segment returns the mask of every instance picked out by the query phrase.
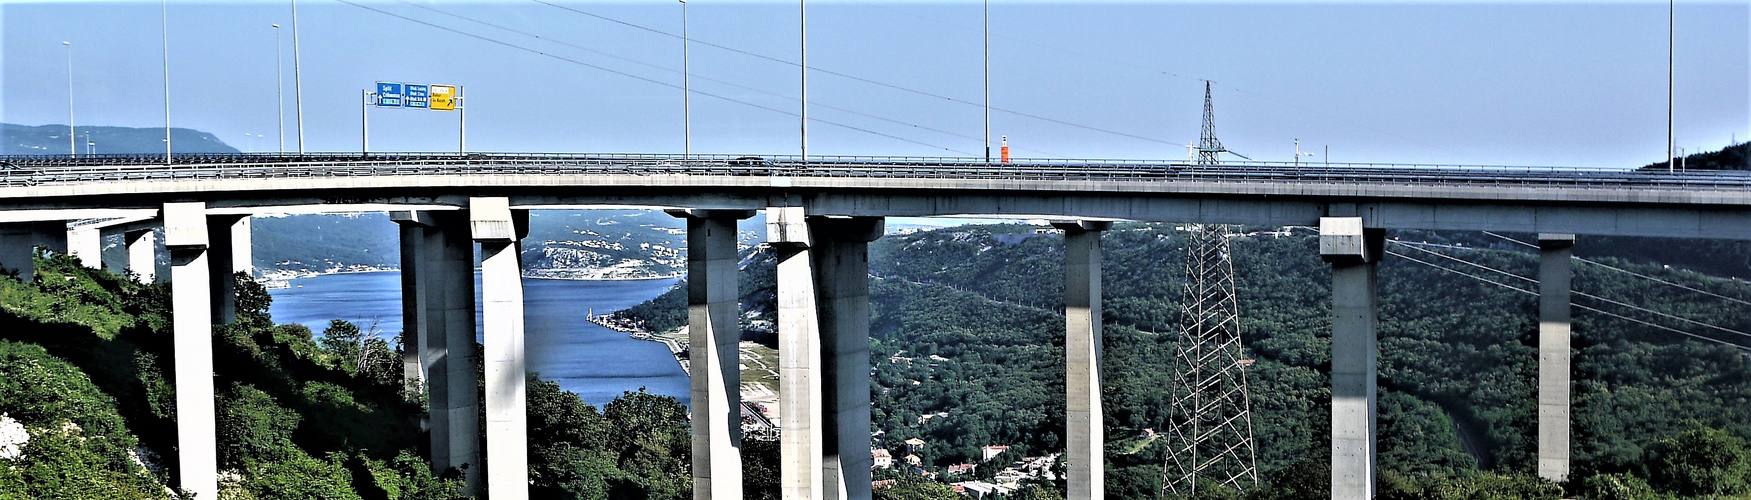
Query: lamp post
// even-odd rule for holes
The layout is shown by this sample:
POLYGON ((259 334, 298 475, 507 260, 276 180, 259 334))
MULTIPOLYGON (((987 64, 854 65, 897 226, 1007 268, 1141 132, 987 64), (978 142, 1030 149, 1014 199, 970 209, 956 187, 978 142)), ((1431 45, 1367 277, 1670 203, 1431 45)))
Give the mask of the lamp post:
POLYGON ((166 151, 165 159, 167 167, 172 165, 172 152, 170 118, 170 78, 168 70, 168 41, 167 0, 161 0, 161 17, 162 55, 162 69, 164 85, 165 123, 165 141, 166 151))
POLYGON ((1668 168, 1669 173, 1674 171, 1675 148, 1674 127, 1674 84, 1673 86, 1675 39, 1675 0, 1669 0, 1668 28, 1669 33, 1668 48, 1668 135, 1667 146, 1668 168))
POLYGON ((295 101, 297 128, 297 140, 298 152, 301 156, 305 151, 302 105, 300 58, 300 46, 296 0, 291 0, 293 26, 294 54, 295 101))
POLYGON ((806 0, 799 0, 800 65, 800 126, 801 130, 800 137, 801 165, 806 168, 808 148, 807 86, 806 31, 806 0))
POLYGON ((76 134, 74 126, 74 108, 73 85, 73 59, 70 41, 63 41, 62 44, 66 49, 68 76, 69 146, 69 152, 70 156, 76 156, 77 152, 76 143, 76 134))
POLYGON ((689 54, 690 39, 688 33, 687 6, 686 0, 678 0, 681 6, 683 30, 683 72, 684 136, 684 159, 690 159, 690 87, 689 54))
POLYGON ((271 25, 274 29, 276 53, 276 104, 278 116, 278 128, 279 153, 284 155, 285 151, 283 96, 283 63, 280 36, 280 25, 275 23, 271 25))
POLYGON ((985 160, 988 164, 991 159, 990 128, 990 96, 989 92, 990 80, 990 71, 989 15, 989 0, 985 0, 984 5, 984 91, 984 134, 985 160))

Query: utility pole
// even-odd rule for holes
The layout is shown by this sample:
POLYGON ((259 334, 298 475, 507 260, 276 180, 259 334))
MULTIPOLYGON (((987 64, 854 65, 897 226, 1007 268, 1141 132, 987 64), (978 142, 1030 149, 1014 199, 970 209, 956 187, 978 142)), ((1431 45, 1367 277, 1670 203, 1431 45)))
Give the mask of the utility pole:
POLYGON ((276 52, 276 104, 278 116, 278 128, 279 153, 283 155, 285 151, 285 135, 283 101, 283 63, 280 36, 280 26, 276 23, 271 25, 274 29, 276 52))
POLYGON ((686 0, 679 0, 681 6, 683 30, 683 73, 684 117, 684 159, 690 159, 690 87, 689 54, 690 39, 688 33, 687 5, 686 0))
POLYGON ((63 41, 62 43, 66 50, 68 74, 68 100, 69 122, 69 152, 70 156, 76 156, 77 152, 76 141, 76 133, 74 125, 74 110, 73 57, 70 41, 63 41))
POLYGON ((295 102, 298 153, 301 155, 305 153, 305 148, 303 118, 300 55, 300 49, 298 17, 296 0, 291 0, 293 24, 294 52, 295 102))
POLYGON ((800 66, 801 108, 800 119, 801 131, 800 136, 801 164, 806 169, 808 159, 807 76, 808 69, 806 55, 806 0, 799 0, 799 12, 800 56, 801 62, 800 66))
POLYGON ((166 166, 172 165, 172 152, 170 118, 170 78, 168 70, 168 33, 167 10, 167 0, 161 0, 161 29, 163 53, 163 65, 162 69, 164 84, 165 124, 165 139, 166 153, 165 158, 166 166))

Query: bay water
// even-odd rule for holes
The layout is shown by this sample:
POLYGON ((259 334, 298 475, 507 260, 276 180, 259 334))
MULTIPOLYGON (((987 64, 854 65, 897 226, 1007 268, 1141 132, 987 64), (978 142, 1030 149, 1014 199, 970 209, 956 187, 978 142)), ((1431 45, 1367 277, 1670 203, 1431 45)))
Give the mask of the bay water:
MULTIPOLYGON (((626 308, 662 294, 679 280, 673 279, 611 281, 524 279, 527 370, 546 380, 557 382, 563 390, 578 393, 586 402, 599 407, 623 393, 643 388, 652 393, 675 397, 685 404, 690 403, 689 380, 665 345, 658 343, 631 339, 627 334, 602 327, 587 320, 589 313, 600 315, 626 308)), ((392 340, 401 330, 400 273, 396 271, 324 275, 290 280, 290 288, 269 290, 274 299, 270 309, 275 322, 304 324, 319 335, 333 319, 344 319, 367 329, 375 323, 378 335, 392 340)))

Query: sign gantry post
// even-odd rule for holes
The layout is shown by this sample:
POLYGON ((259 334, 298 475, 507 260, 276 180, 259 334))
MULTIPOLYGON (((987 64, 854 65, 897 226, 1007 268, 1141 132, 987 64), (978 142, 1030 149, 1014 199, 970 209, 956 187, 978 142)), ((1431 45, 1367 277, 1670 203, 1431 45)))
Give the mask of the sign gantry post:
POLYGON ((420 84, 378 81, 374 92, 364 90, 361 110, 362 153, 368 155, 368 119, 366 109, 373 105, 380 108, 392 108, 425 109, 439 111, 459 111, 459 155, 466 152, 466 126, 462 100, 462 87, 453 85, 420 84))

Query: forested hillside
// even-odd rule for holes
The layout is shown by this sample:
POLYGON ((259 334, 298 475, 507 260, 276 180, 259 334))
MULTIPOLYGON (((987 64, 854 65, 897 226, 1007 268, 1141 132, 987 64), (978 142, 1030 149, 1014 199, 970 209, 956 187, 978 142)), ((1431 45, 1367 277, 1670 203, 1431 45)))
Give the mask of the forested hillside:
MULTIPOLYGON (((33 282, 0 276, 0 499, 173 499, 166 486, 177 484, 174 365, 169 319, 169 284, 145 285, 85 267, 66 255, 38 260, 33 282)), ((239 275, 238 322, 213 329, 221 498, 232 500, 459 499, 458 470, 432 472, 425 457, 429 439, 419 425, 424 395, 404 393, 399 347, 337 320, 319 337, 301 325, 275 325, 266 313, 271 298, 259 284, 239 275)), ((671 397, 629 393, 598 408, 533 376, 528 386, 531 486, 535 498, 637 498, 679 500, 692 497, 687 408, 671 397)), ((744 449, 754 467, 776 463, 776 447, 751 446, 744 449)), ((775 492, 776 472, 749 475, 751 492, 775 492)))
MULTIPOLYGON (((871 246, 872 421, 887 448, 916 436, 930 443, 920 454, 928 471, 979 460, 979 446, 1008 445, 1021 456, 1058 452, 1063 446, 1062 238, 1023 225, 955 228, 884 237, 871 246)), ((1535 290, 1535 285, 1447 258, 1534 277, 1537 252, 1500 237, 1476 233, 1401 232, 1388 249, 1440 267, 1389 256, 1381 266, 1380 455, 1387 498, 1551 498, 1565 490, 1535 478, 1536 297, 1456 273, 1463 272, 1535 290)), ((1748 492, 1744 439, 1751 436, 1751 372, 1743 351, 1593 312, 1576 310, 1574 374, 1574 474, 1567 493, 1600 499, 1610 491, 1660 491, 1683 496, 1748 492), (1686 453, 1709 448, 1706 458, 1686 453)), ((1259 467, 1269 487, 1250 492, 1254 498, 1310 498, 1328 496, 1329 424, 1330 272, 1318 255, 1316 233, 1305 229, 1233 237, 1242 337, 1256 364, 1248 371, 1259 467)), ((1166 423, 1184 260, 1183 233, 1166 224, 1124 224, 1104 235, 1105 384, 1108 492, 1116 498, 1152 498, 1157 490, 1166 447, 1137 437, 1166 423)), ((1739 332, 1751 330, 1751 286, 1684 269, 1740 273, 1745 255, 1740 244, 1583 238, 1577 248, 1576 278, 1577 304, 1681 330, 1746 343, 1743 337, 1605 302, 1619 301, 1739 332), (1647 259, 1664 255, 1686 259, 1673 269, 1647 259), (1716 295, 1702 294, 1627 273, 1640 274, 1716 295)), ((622 314, 683 322, 684 289, 622 314)), ((744 270, 744 309, 773 293, 747 279, 769 271, 744 270)))

